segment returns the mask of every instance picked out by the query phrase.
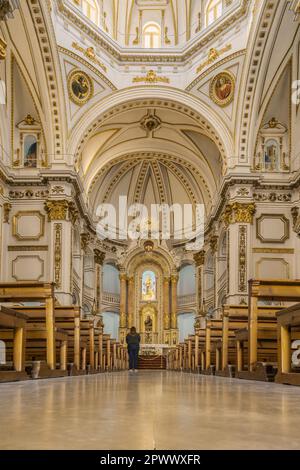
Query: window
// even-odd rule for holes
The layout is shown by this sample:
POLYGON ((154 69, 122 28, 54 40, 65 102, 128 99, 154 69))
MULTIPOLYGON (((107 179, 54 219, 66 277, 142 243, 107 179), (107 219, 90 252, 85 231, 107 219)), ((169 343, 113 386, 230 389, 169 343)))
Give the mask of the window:
POLYGON ((156 277, 154 272, 150 271, 146 271, 143 273, 142 280, 142 300, 145 301, 155 301, 156 299, 156 277))
POLYGON ((143 46, 146 48, 160 48, 161 46, 161 29, 159 25, 155 23, 146 24, 143 30, 143 46))
POLYGON ((95 0, 82 0, 82 8, 83 12, 89 19, 95 23, 98 23, 98 10, 97 5, 95 0))
POLYGON ((95 0, 73 0, 73 2, 77 7, 81 8, 85 16, 86 16, 92 21, 97 24, 99 23, 99 18, 97 1, 95 0))
POLYGON ((222 14, 222 0, 211 0, 208 4, 207 8, 206 17, 206 25, 208 26, 210 25, 219 18, 222 14))

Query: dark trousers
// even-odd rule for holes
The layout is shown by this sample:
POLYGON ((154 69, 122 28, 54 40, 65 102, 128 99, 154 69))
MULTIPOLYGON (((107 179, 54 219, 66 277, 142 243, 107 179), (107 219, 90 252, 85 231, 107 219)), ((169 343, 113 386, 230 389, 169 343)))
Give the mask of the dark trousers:
POLYGON ((130 346, 128 349, 129 357, 129 369, 137 369, 138 365, 138 360, 139 348, 130 346))

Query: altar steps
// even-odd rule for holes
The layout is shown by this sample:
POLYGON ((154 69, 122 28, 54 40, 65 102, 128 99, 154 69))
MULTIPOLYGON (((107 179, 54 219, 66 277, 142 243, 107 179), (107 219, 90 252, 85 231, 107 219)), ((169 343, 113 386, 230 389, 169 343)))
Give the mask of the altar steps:
POLYGON ((163 356, 139 356, 138 367, 138 369, 143 370, 165 370, 166 368, 166 358, 163 356))

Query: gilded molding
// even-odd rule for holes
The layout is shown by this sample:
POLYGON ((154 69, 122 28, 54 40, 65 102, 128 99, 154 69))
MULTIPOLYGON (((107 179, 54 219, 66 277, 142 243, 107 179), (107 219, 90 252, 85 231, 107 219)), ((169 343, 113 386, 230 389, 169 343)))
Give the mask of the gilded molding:
POLYGON ((12 205, 9 203, 4 203, 3 206, 3 219, 4 223, 9 223, 10 212, 12 208, 12 205))
POLYGON ((239 229, 239 291, 242 292, 246 292, 247 290, 247 227, 245 226, 240 226, 239 229))
POLYGON ((22 241, 38 241, 44 236, 45 232, 45 216, 39 211, 19 211, 13 216, 12 233, 12 234, 17 240, 22 241), (28 217, 28 216, 35 217, 39 219, 39 231, 36 235, 30 236, 25 236, 19 233, 19 229, 18 225, 21 218, 28 217))
POLYGON ((7 43, 0 37, 0 60, 5 60, 6 56, 7 43))
POLYGON ((62 255, 62 224, 58 223, 56 223, 54 227, 54 238, 55 242, 54 243, 54 278, 57 289, 61 287, 61 283, 62 255))
POLYGON ((138 83, 143 82, 147 84, 165 83, 168 84, 170 83, 170 79, 166 77, 162 76, 158 76, 154 70, 149 70, 145 76, 142 76, 134 77, 132 81, 134 83, 138 83))
POLYGON ((45 252, 49 250, 48 246, 44 245, 34 246, 36 245, 31 246, 18 245, 14 246, 8 246, 8 252, 43 252, 41 251, 45 252))

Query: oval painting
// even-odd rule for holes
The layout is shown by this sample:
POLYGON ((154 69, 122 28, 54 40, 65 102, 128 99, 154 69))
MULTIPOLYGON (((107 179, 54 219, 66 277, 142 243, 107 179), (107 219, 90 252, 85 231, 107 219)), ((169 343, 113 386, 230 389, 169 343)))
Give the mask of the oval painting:
POLYGON ((210 89, 210 94, 211 98, 217 105, 221 106, 225 106, 229 105, 232 101, 234 97, 235 87, 235 78, 229 71, 224 71, 215 76, 211 82, 210 89))

